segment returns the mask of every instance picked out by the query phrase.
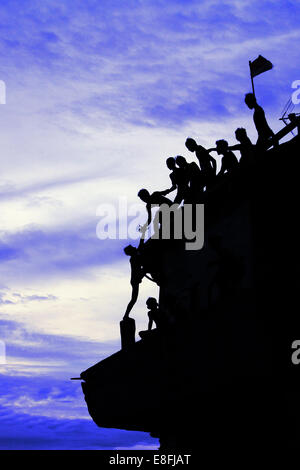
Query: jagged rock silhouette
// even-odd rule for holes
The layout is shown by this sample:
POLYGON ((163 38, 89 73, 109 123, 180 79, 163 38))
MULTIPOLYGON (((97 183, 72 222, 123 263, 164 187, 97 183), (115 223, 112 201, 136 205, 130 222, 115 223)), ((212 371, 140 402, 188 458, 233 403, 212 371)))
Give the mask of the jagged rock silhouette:
MULTIPOLYGON (((153 329, 142 340, 131 342, 123 349, 81 373, 82 387, 90 415, 98 426, 149 432, 160 439, 162 451, 222 449, 233 450, 243 448, 251 451, 290 443, 296 431, 297 418, 290 416, 286 406, 287 393, 292 393, 299 384, 298 374, 290 360, 292 342, 299 329, 299 316, 297 311, 299 268, 299 230, 295 220, 298 207, 295 196, 298 180, 300 136, 269 150, 251 146, 251 155, 245 155, 246 164, 222 176, 218 184, 205 193, 205 242, 202 250, 186 251, 181 240, 148 240, 144 246, 156 256, 151 257, 152 269, 160 279, 159 307, 168 313, 169 328, 153 329)), ((278 140, 298 125, 300 117, 275 136, 278 140)))

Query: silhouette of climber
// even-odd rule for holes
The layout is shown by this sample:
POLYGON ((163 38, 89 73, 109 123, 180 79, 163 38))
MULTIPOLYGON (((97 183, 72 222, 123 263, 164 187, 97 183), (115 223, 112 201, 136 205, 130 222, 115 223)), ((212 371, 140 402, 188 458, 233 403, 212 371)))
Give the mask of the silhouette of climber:
MULTIPOLYGON (((169 190, 161 191, 162 192, 157 191, 150 194, 147 189, 141 189, 138 193, 138 197, 144 202, 146 203, 146 208, 148 216, 147 222, 141 227, 141 230, 145 230, 151 223, 152 219, 152 213, 151 209, 156 206, 159 207, 166 204, 170 207, 173 203, 171 200, 165 197, 165 194, 168 194, 169 190)), ((159 223, 161 223, 160 216, 160 211, 157 211, 153 221, 154 230, 155 232, 159 231, 159 223)))
POLYGON ((239 163, 240 165, 244 165, 248 160, 249 163, 249 157, 253 156, 254 150, 254 146, 249 138, 247 134, 246 129, 242 128, 237 128, 235 132, 236 140, 237 140, 241 143, 229 147, 229 150, 236 150, 240 151, 241 157, 239 163))
POLYGON ((258 105, 255 95, 253 93, 249 93, 245 95, 245 102, 249 109, 254 109, 253 118, 256 129, 258 134, 258 138, 256 144, 256 145, 260 147, 264 147, 264 146, 271 137, 274 137, 274 133, 268 124, 265 115, 265 113, 262 107, 258 105))
POLYGON ((153 325, 154 322, 157 329, 158 330, 159 330, 165 326, 165 318, 160 309, 156 299, 153 297, 149 297, 146 302, 146 306, 148 307, 148 319, 149 317, 148 325, 148 329, 145 331, 140 331, 139 334, 142 339, 148 337, 149 333, 152 329, 153 325))
POLYGON ((181 170, 184 171, 185 177, 189 185, 186 194, 185 202, 189 203, 192 202, 197 202, 203 190, 205 183, 203 175, 198 165, 194 162, 188 163, 183 156, 180 155, 176 157, 176 163, 181 170))
POLYGON ((222 176, 225 172, 230 173, 236 168, 238 167, 238 162, 237 158, 234 153, 230 150, 229 149, 228 142, 225 140, 220 140, 216 141, 216 150, 218 154, 219 155, 223 155, 222 160, 220 172, 219 171, 218 176, 222 176))
POLYGON ((148 325, 148 331, 152 330, 153 322, 154 322, 157 328, 161 328, 163 324, 162 314, 156 299, 152 297, 149 297, 146 302, 146 304, 149 310, 148 313, 149 320, 148 325))
POLYGON ((139 290, 139 286, 142 280, 146 273, 143 267, 143 258, 141 252, 141 247, 144 242, 144 238, 142 237, 139 244, 138 248, 133 247, 132 245, 128 245, 128 246, 124 248, 124 253, 128 256, 130 256, 131 274, 131 278, 130 282, 132 287, 132 294, 130 302, 129 302, 124 315, 123 320, 127 319, 130 313, 138 298, 139 290))
POLYGON ((164 192, 162 193, 167 194, 173 191, 177 188, 177 193, 173 203, 180 204, 185 198, 187 194, 188 190, 188 177, 186 173, 183 168, 176 167, 176 162, 174 157, 169 157, 166 161, 167 167, 173 171, 169 174, 172 183, 172 187, 168 190, 168 193, 164 192))
POLYGON ((200 168, 205 181, 206 186, 210 184, 213 179, 216 175, 217 164, 216 161, 202 145, 198 145, 196 141, 190 137, 188 137, 185 142, 185 145, 188 150, 196 155, 197 159, 198 159, 200 168))
POLYGON ((241 143, 239 150, 240 150, 242 155, 243 151, 243 150, 247 150, 247 148, 253 150, 253 145, 250 139, 247 134, 246 129, 242 128, 237 128, 235 132, 236 139, 241 143))

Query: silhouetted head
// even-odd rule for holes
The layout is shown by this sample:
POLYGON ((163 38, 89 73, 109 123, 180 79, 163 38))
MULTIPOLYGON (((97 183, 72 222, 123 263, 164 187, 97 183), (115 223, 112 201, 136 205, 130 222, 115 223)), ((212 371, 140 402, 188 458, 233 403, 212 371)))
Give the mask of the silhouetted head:
POLYGON ((197 144, 195 140, 191 138, 187 138, 185 144, 186 147, 189 151, 194 152, 197 148, 197 144))
POLYGON ((138 196, 142 201, 147 203, 148 202, 150 198, 150 194, 148 190, 144 189, 142 189, 138 192, 138 196))
POLYGON ((242 142, 249 138, 248 137, 247 134, 246 129, 242 128, 237 128, 235 132, 236 139, 240 142, 242 142))
POLYGON ((184 157, 179 155, 180 156, 177 156, 175 160, 177 165, 181 168, 185 168, 187 165, 186 159, 184 157))
POLYGON ((255 106, 257 102, 256 101, 255 95, 252 93, 247 93, 245 96, 245 102, 249 109, 253 109, 255 106))
POLYGON ((174 170, 176 165, 175 158, 173 157, 169 157, 166 161, 167 166, 170 170, 174 170))
POLYGON ((146 302, 147 307, 150 309, 156 308, 158 306, 157 301, 154 297, 149 297, 146 302))
POLYGON ((131 245, 129 245, 124 248, 124 252, 127 256, 131 256, 135 254, 137 250, 136 248, 131 245))
POLYGON ((228 142, 225 140, 219 140, 217 141, 216 142, 216 148, 218 155, 222 154, 224 155, 228 149, 228 142))

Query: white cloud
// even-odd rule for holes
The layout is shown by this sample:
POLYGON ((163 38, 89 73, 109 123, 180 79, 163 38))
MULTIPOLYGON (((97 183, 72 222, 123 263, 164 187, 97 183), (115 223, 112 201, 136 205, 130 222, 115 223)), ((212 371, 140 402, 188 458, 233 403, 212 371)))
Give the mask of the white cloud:
MULTIPOLYGON (((2 40, 0 46, 3 78, 7 87, 7 104, 0 107, 1 145, 0 209, 2 250, 8 256, 1 261, 0 272, 7 286, 1 307, 1 320, 19 323, 31 333, 53 336, 54 343, 51 356, 51 339, 34 338, 17 329, 13 332, 7 329, 8 363, 4 371, 9 377, 61 375, 81 373, 82 357, 72 360, 63 344, 60 360, 54 352, 61 336, 77 341, 76 349, 84 338, 99 346, 99 353, 93 349, 85 359, 87 367, 112 351, 119 342, 119 324, 131 294, 128 259, 122 255, 121 244, 116 248, 108 242, 104 247, 95 237, 98 204, 105 202, 118 204, 118 195, 127 196, 129 203, 135 202, 137 190, 144 186, 151 191, 167 188, 170 183, 165 161, 168 156, 182 154, 191 159, 184 146, 185 137, 191 136, 209 148, 220 137, 233 143, 235 127, 246 127, 251 138, 256 138, 251 115, 244 105, 243 96, 250 88, 248 61, 261 53, 274 63, 275 69, 254 80, 273 130, 282 127, 277 118, 291 91, 290 83, 298 78, 298 47, 293 47, 300 35, 298 26, 299 4, 280 1, 208 1, 134 2, 130 9, 124 2, 72 2, 72 6, 57 0, 19 2, 17 11, 9 4, 1 8, 2 40), (26 348, 45 355, 37 359, 24 352, 26 348)), ((23 394, 9 405, 9 398, 3 399, 3 407, 14 406, 36 416, 40 413, 66 418, 67 406, 53 394, 48 398, 42 399, 23 394)), ((144 329, 147 323, 145 301, 148 296, 158 296, 158 287, 146 280, 142 283, 139 300, 132 313, 137 321, 137 331, 144 329)), ((83 416, 76 407, 73 415, 83 416)), ((129 448, 144 448, 142 443, 129 448)))

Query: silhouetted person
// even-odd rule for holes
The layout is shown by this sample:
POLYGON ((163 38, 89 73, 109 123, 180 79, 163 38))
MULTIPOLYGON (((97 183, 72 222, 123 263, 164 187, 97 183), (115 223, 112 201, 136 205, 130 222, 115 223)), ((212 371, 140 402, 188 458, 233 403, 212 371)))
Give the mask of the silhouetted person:
POLYGON ((143 338, 147 337, 153 326, 153 322, 158 330, 159 330, 165 326, 165 317, 161 310, 160 309, 156 299, 153 297, 149 297, 146 302, 146 304, 149 310, 148 311, 148 319, 149 317, 148 326, 148 330, 139 332, 140 337, 143 338))
POLYGON ((230 150, 229 149, 228 142, 225 140, 219 140, 217 141, 216 142, 216 150, 218 154, 219 155, 223 155, 222 160, 220 172, 219 171, 218 176, 221 176, 226 173, 230 173, 238 167, 238 162, 237 158, 234 153, 230 150))
POLYGON ((205 185, 209 185, 212 181, 216 174, 216 161, 203 146, 197 144, 195 140, 191 138, 187 138, 185 144, 185 145, 189 151, 195 154, 198 160, 201 171, 205 181, 205 185))
POLYGON ((160 309, 156 299, 152 297, 149 297, 146 302, 146 304, 149 310, 148 313, 149 320, 148 325, 148 331, 152 330, 153 322, 154 322, 157 328, 161 328, 163 326, 164 322, 162 317, 162 313, 160 309))
POLYGON ((258 139, 256 144, 260 147, 264 147, 267 142, 270 138, 274 136, 274 133, 268 124, 265 115, 265 113, 262 107, 258 105, 255 95, 253 93, 249 93, 245 95, 245 102, 249 109, 254 109, 253 118, 254 122, 258 135, 258 139))
POLYGON ((187 196, 184 202, 196 202, 203 191, 205 185, 204 178, 200 169, 195 162, 188 163, 183 156, 180 155, 176 157, 176 163, 181 170, 185 172, 186 177, 189 184, 189 187, 187 192, 187 196))
POLYGON ((143 261, 142 255, 140 250, 144 240, 142 237, 138 248, 133 247, 132 245, 128 245, 128 246, 124 248, 124 253, 128 256, 130 256, 131 274, 131 278, 130 282, 132 287, 132 295, 123 318, 124 320, 128 318, 131 311, 137 300, 139 292, 139 286, 142 280, 146 273, 143 267, 143 261))
POLYGON ((242 128, 237 128, 235 132, 236 139, 241 143, 229 147, 229 150, 236 150, 240 151, 241 157, 239 164, 242 165, 249 160, 254 153, 254 149, 255 147, 252 143, 247 134, 246 129, 242 128))
POLYGON ((174 157, 169 157, 166 161, 167 167, 173 171, 169 174, 172 183, 172 187, 168 190, 168 193, 163 192, 165 195, 173 191, 177 188, 177 193, 173 203, 180 204, 185 198, 187 194, 188 190, 188 177, 186 173, 183 168, 176 167, 176 162, 174 157))
POLYGON ((236 139, 240 142, 240 150, 242 155, 243 150, 245 150, 249 149, 253 150, 253 145, 250 139, 247 134, 246 129, 242 128, 237 128, 235 132, 236 139))
MULTIPOLYGON (((148 215, 147 222, 143 225, 141 229, 144 230, 151 224, 152 218, 152 213, 151 211, 152 207, 159 207, 165 204, 169 206, 174 205, 172 201, 164 196, 169 190, 158 192, 160 191, 153 192, 151 195, 147 189, 141 189, 138 193, 138 197, 144 202, 146 203, 146 208, 148 215)), ((159 230, 159 226, 158 226, 160 214, 158 210, 153 221, 155 231, 159 230)))

